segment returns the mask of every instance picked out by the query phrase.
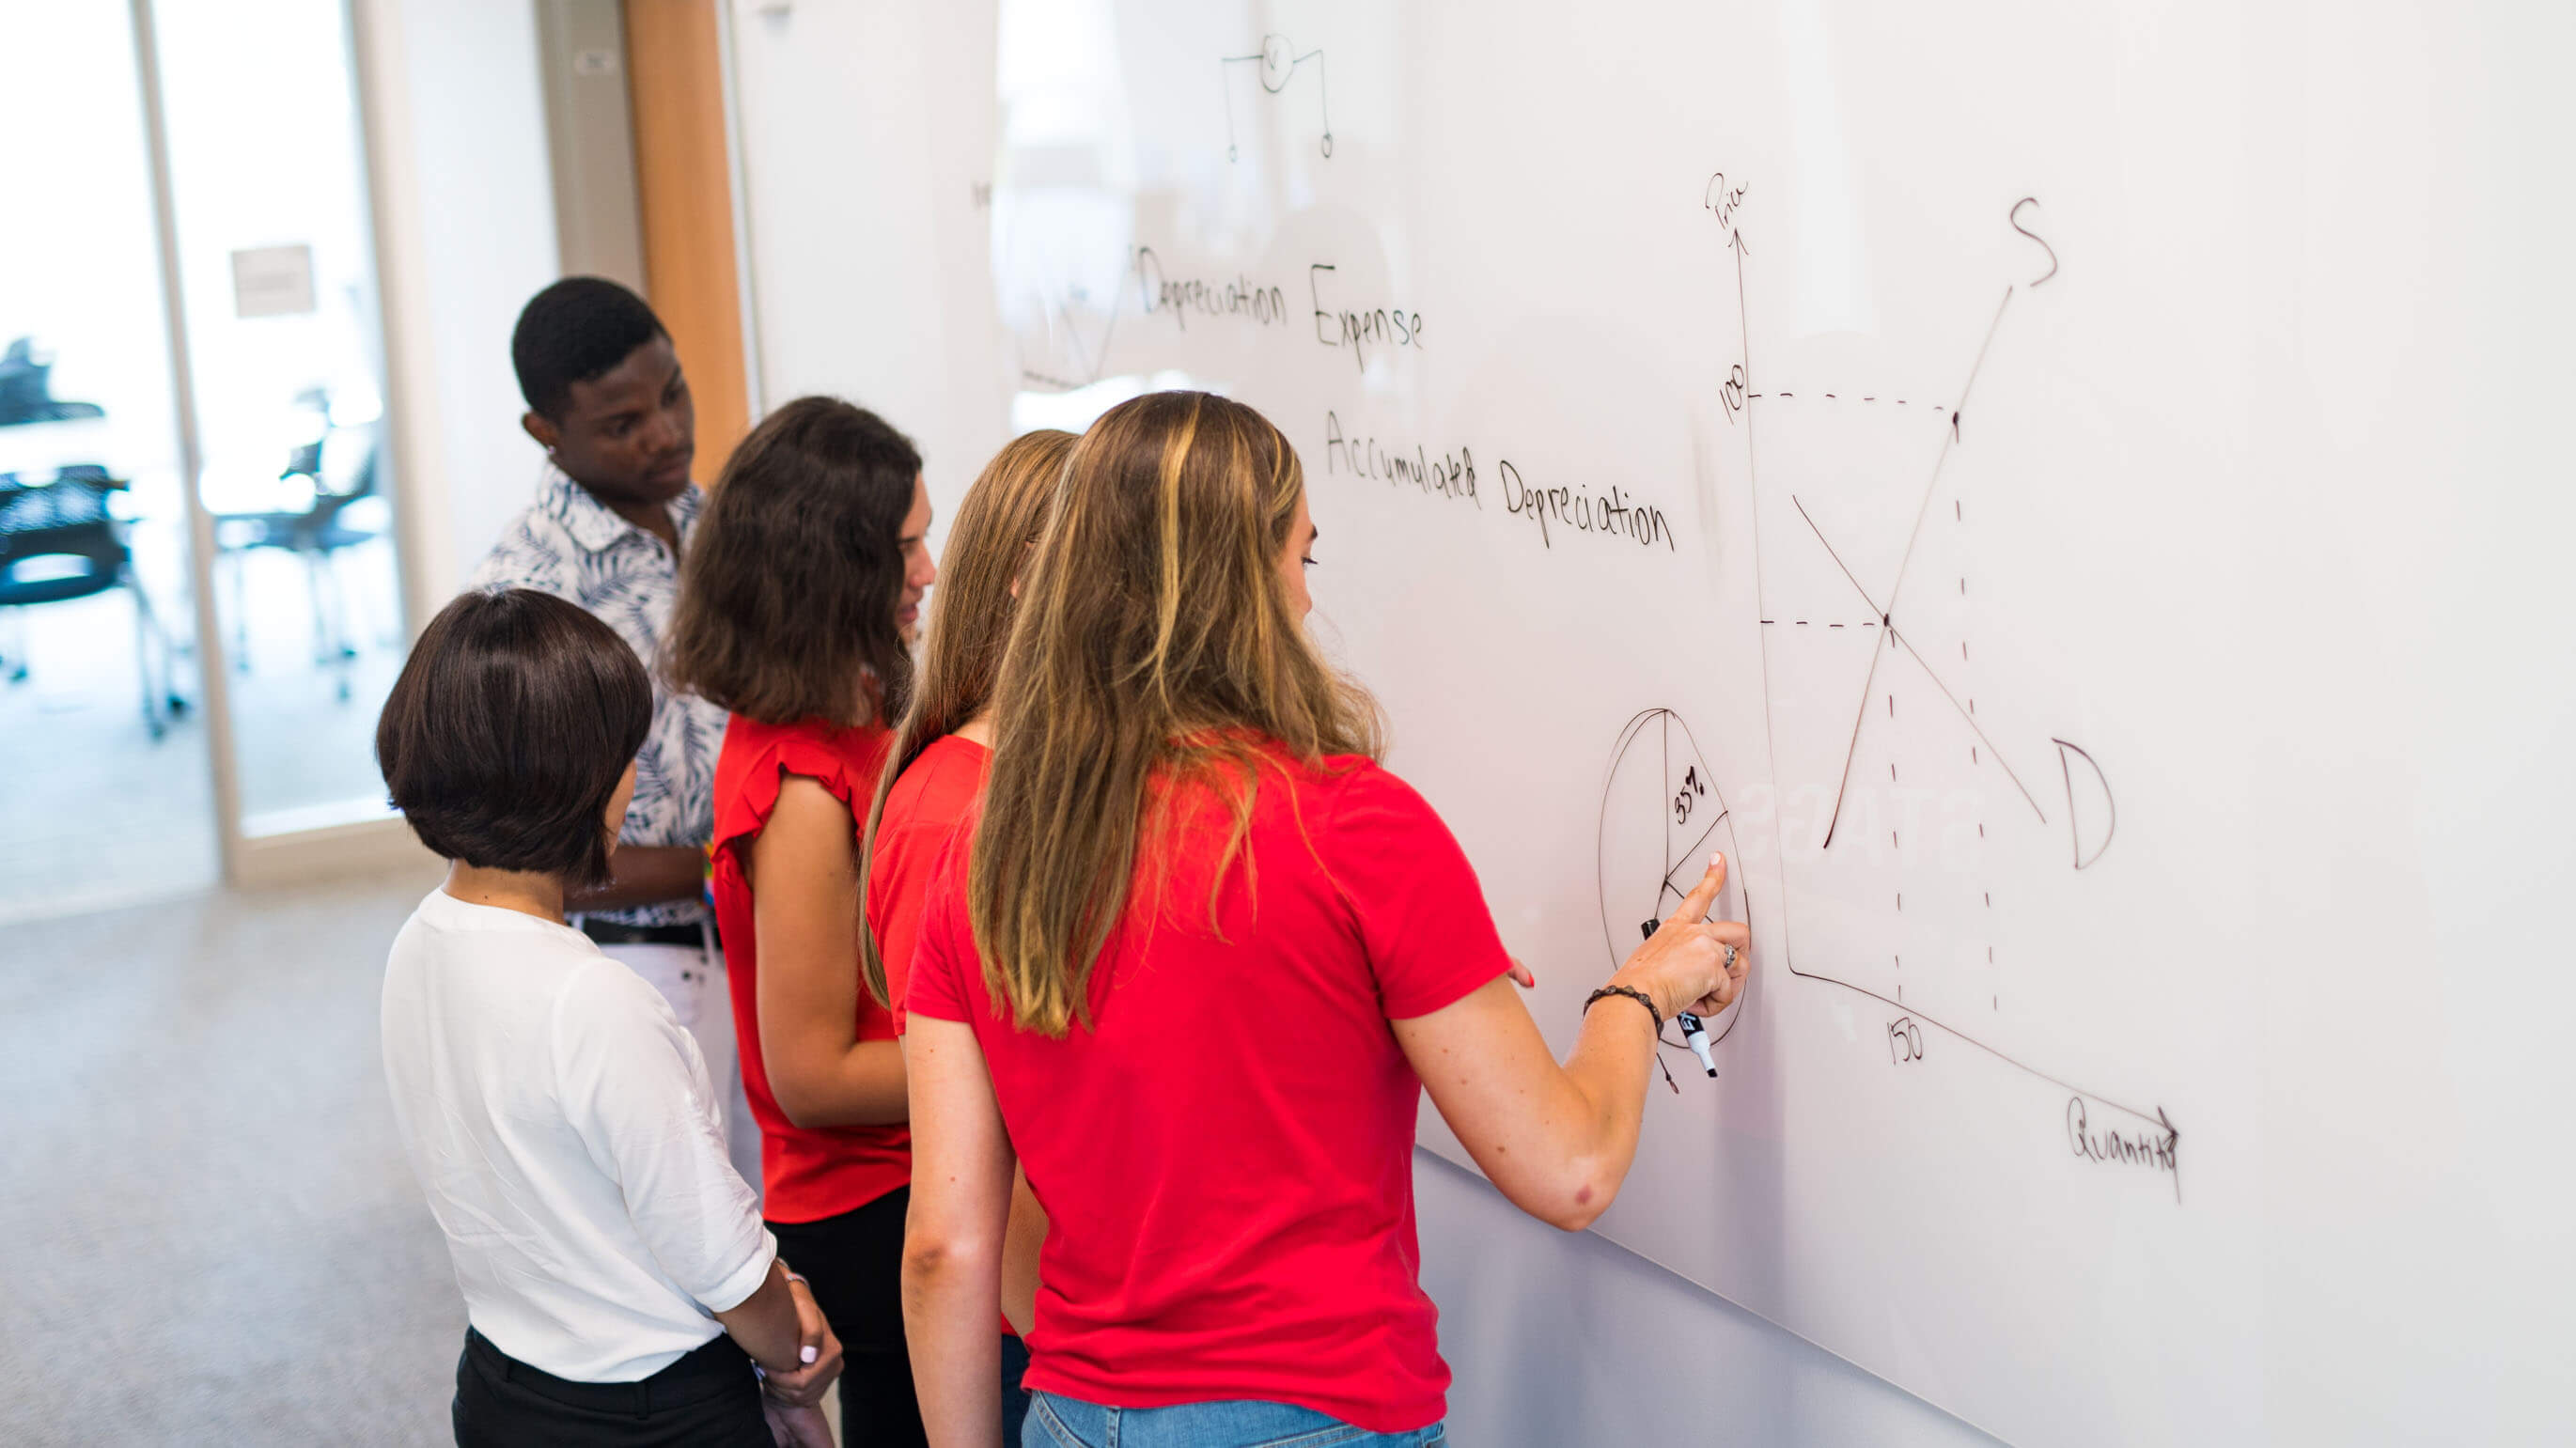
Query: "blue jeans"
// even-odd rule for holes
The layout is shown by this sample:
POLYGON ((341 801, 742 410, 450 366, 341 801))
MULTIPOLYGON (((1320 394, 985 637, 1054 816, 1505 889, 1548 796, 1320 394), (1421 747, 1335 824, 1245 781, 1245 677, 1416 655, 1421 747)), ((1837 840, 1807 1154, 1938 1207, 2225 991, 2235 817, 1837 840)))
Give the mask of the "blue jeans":
POLYGON ((1372 1433, 1308 1408, 1264 1401, 1230 1400, 1145 1409, 1103 1407, 1045 1392, 1032 1392, 1020 1448, 1440 1448, 1448 1442, 1443 1425, 1395 1434, 1372 1433))

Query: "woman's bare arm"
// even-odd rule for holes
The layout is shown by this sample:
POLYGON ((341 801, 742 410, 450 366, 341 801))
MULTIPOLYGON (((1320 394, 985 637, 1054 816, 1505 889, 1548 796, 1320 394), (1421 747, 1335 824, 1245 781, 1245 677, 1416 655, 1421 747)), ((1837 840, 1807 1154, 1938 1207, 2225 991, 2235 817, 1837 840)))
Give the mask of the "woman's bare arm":
POLYGON ((800 1128, 893 1123, 907 1119, 905 1070, 899 1042, 857 1040, 858 933, 862 927, 854 815, 831 791, 809 778, 791 775, 783 780, 777 804, 749 852, 758 958, 756 1008, 762 1057, 779 1109, 800 1128))
MULTIPOLYGON (((1608 1208, 1633 1160, 1656 1043, 1656 1020, 1641 1003, 1622 997, 1603 998, 1587 1012, 1573 1053, 1559 1067, 1509 977, 1502 976, 1429 1016, 1390 1022, 1400 1045, 1448 1124, 1498 1190, 1523 1210, 1562 1229, 1582 1230, 1608 1208)), ((1668 921, 1613 975, 1611 984, 1644 991, 1664 1020, 1685 1009, 1713 1015, 1733 1000, 1742 982, 1744 960, 1728 967, 1725 948, 1750 942, 1744 924, 1704 919, 1726 876, 1721 857, 1668 921)))
POLYGON ((1034 1329, 1034 1298, 1038 1287, 1041 1252, 1049 1223, 1022 1173, 1015 1175, 1004 1248, 1001 1283, 1002 1312, 1015 1331, 1024 1338, 1034 1329))
POLYGON ((1001 1448, 1000 1339, 995 1322, 1016 1161, 982 1053, 971 1026, 914 1015, 905 1040, 915 1128, 913 1171, 902 1270, 905 1329, 924 1426, 931 1441, 945 1448, 1001 1448))

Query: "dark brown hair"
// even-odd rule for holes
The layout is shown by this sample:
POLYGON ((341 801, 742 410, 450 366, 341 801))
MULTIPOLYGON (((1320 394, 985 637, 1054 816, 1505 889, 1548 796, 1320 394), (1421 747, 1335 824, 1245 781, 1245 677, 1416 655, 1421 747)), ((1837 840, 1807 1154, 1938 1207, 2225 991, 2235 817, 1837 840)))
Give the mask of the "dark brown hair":
POLYGON ((922 467, 912 443, 874 413, 833 398, 811 395, 778 407, 737 446, 712 490, 682 566, 680 592, 662 657, 670 681, 736 714, 776 725, 814 717, 845 725, 898 716, 909 700, 913 668, 895 617, 905 571, 900 535, 922 467), (862 694, 861 680, 873 681, 873 707, 862 694))
POLYGON ((603 817, 621 779, 646 737, 654 707, 649 677, 633 650, 603 623, 570 602, 530 589, 462 594, 437 614, 415 645, 381 712, 374 747, 391 799, 425 846, 442 857, 483 868, 539 872, 582 886, 606 881, 616 825, 603 817))
MULTIPOLYGON (((1048 429, 1029 432, 1004 445, 968 490, 952 525, 942 556, 917 687, 898 728, 867 817, 860 862, 861 899, 865 898, 878 827, 894 780, 931 744, 967 723, 988 705, 1015 609, 1013 586, 1050 511, 1066 458, 1077 440, 1069 433, 1048 429)), ((884 966, 872 929, 861 930, 862 979, 880 1003, 890 1005, 884 966)))

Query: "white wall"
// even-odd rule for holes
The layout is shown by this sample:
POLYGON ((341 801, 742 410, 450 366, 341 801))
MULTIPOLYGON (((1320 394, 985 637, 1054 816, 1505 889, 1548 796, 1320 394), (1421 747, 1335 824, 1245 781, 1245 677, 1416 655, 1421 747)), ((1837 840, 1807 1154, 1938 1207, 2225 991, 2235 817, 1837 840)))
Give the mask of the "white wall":
MULTIPOLYGON (((783 17, 733 10, 734 77, 763 404, 811 392, 832 392, 878 410, 918 439, 943 513, 1006 434, 1010 377, 995 366, 1009 355, 990 296, 987 217, 972 188, 990 176, 993 128, 931 121, 969 111, 957 96, 993 93, 993 6, 935 5, 929 0, 798 0, 783 17)), ((1647 1443, 1942 1444, 1992 1441, 1942 1412, 1593 1235, 1568 1236, 1517 1213, 1479 1180, 1424 1153, 1417 1169, 1425 1284, 1442 1307, 1442 1346, 1457 1375, 1449 1399, 1458 1441, 1488 1448, 1647 1443)))
POLYGON ((1453 1442, 1485 1448, 1549 1445, 1872 1445, 1877 1448, 1993 1443, 1987 1434, 1592 1233, 1565 1235, 1517 1212, 1483 1179, 1427 1151, 1419 1151, 1415 1175, 1423 1254, 1422 1279, 1441 1310, 1441 1348, 1454 1373, 1448 1420, 1453 1442))
POLYGON ((1006 433, 1008 379, 998 369, 1007 352, 986 279, 986 215, 973 187, 989 177, 994 133, 987 109, 958 106, 955 96, 993 92, 994 8, 919 0, 801 0, 781 16, 732 7, 734 78, 761 410, 808 393, 832 393, 877 411, 917 440, 937 507, 945 515, 1006 433), (932 120, 963 113, 982 118, 975 126, 932 120))
POLYGON ((395 483, 405 537, 406 593, 415 624, 425 621, 455 590, 512 514, 527 503, 543 457, 517 425, 523 407, 507 355, 511 328, 526 299, 560 274, 534 9, 528 0, 355 0, 353 14, 374 187, 380 283, 387 323, 387 390, 397 464, 395 483))

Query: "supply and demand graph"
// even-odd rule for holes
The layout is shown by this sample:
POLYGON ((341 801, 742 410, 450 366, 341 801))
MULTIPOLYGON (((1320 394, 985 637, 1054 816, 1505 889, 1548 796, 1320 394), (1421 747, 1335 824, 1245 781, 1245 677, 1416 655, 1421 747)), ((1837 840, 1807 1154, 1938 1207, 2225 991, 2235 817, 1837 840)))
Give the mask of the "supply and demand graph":
MULTIPOLYGON (((2109 772, 2063 722, 2073 713, 2027 667, 1981 667, 1976 527, 1987 500, 1959 485, 1960 460, 1976 435, 1979 392, 2030 293, 2058 275, 2058 255, 2038 232, 2039 206, 2027 197, 1996 218, 2029 242, 2027 274, 1997 282, 1973 329, 1954 339, 1952 364, 1920 386, 1829 375, 1815 353, 1787 357, 1771 372, 1746 295, 1745 186, 1714 176, 1704 202, 1719 224, 1734 297, 1737 351, 1720 396, 1748 460, 1765 731, 1771 797, 1762 813, 1783 888, 1776 938, 1756 938, 1763 963, 1880 1004, 1890 1063, 1901 1067, 1962 1047, 2056 1093, 2067 1147, 2077 1157, 2169 1176, 2179 1199, 2179 1132, 2158 1105, 2109 1097, 2080 1083, 2061 1036, 2012 1010, 2017 971, 2083 969, 2083 960, 2029 920, 2066 909, 2066 882, 2112 852, 2119 818, 2109 772)), ((1708 850, 1694 837, 1705 827, 1733 857, 1734 816, 1712 790, 1698 824, 1680 819, 1707 767, 1698 742, 1675 713, 1655 708, 1633 718, 1614 745, 1603 810, 1600 908, 1614 958, 1632 948, 1658 860, 1653 913, 1668 909, 1708 850), (1659 853, 1635 802, 1643 778, 1657 778, 1669 824, 1684 830, 1659 853)))

